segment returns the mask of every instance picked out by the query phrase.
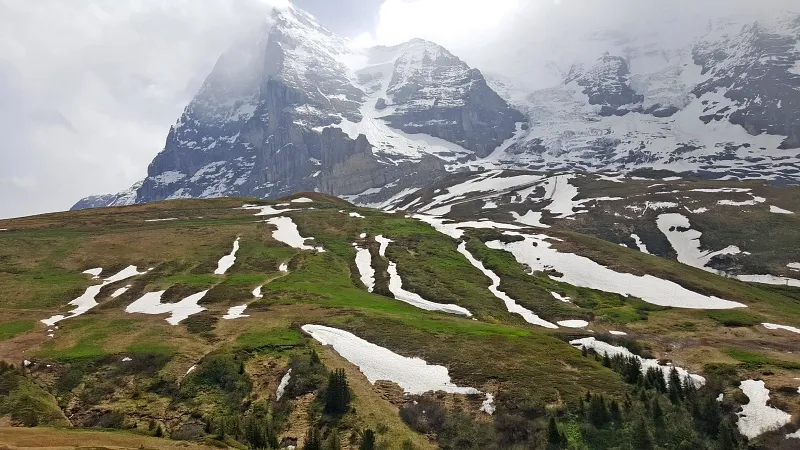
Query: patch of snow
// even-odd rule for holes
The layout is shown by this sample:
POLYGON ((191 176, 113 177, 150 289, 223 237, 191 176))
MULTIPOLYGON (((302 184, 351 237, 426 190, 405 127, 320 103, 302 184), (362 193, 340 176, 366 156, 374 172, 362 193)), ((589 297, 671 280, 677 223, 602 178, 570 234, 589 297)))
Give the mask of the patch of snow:
POLYGON ((239 306, 230 307, 226 315, 225 314, 222 318, 226 320, 232 320, 240 318, 245 318, 250 316, 243 314, 247 307, 247 305, 241 305, 239 306))
POLYGON ((635 242, 640 251, 647 254, 651 254, 648 250, 646 246, 642 241, 640 237, 636 234, 631 234, 631 238, 634 239, 635 242))
POLYGON ((282 398, 289 383, 291 378, 291 373, 292 369, 290 367, 287 372, 283 376, 280 381, 276 391, 276 401, 278 401, 282 398))
POLYGON ((642 365, 642 372, 645 373, 651 367, 662 370, 665 378, 668 382, 670 372, 673 367, 677 370, 682 380, 689 378, 699 387, 704 385, 706 381, 704 377, 696 374, 691 374, 683 368, 671 365, 660 365, 657 359, 646 359, 632 353, 626 348, 619 346, 615 346, 599 340, 593 337, 589 337, 570 341, 570 344, 580 348, 593 349, 597 354, 601 355, 608 354, 609 357, 620 355, 624 357, 634 357, 640 361, 642 365))
POLYGON ((426 300, 417 294, 406 290, 402 288, 402 280, 397 271, 397 267, 396 263, 389 261, 388 273, 390 277, 389 284, 389 289, 396 299, 421 309, 429 311, 437 311, 466 316, 471 317, 472 315, 470 311, 460 306, 451 304, 442 304, 426 300))
POLYGON ((493 195, 499 195, 540 181, 544 178, 540 175, 521 175, 509 177, 500 177, 504 173, 499 170, 492 170, 481 173, 474 177, 462 183, 446 188, 445 192, 436 196, 427 204, 418 210, 433 215, 432 209, 445 205, 450 205, 459 201, 463 201, 470 194, 474 194, 481 193, 493 195))
POLYGON ((483 210, 496 209, 498 208, 498 204, 496 202, 486 200, 482 209, 483 210))
POLYGON ((556 280, 577 286, 595 289, 627 296, 634 296, 654 305, 693 309, 725 309, 747 307, 745 305, 711 296, 706 296, 689 290, 671 281, 665 280, 649 275, 638 276, 633 274, 616 272, 588 258, 570 253, 562 253, 552 248, 552 244, 546 240, 548 236, 533 236, 510 232, 505 232, 510 235, 523 236, 524 240, 511 243, 503 243, 499 241, 492 241, 485 244, 490 248, 509 251, 522 264, 527 264, 535 271, 543 271, 552 269, 560 273, 561 277, 550 276, 556 280))
POLYGON ((292 203, 312 203, 313 201, 314 200, 304 197, 300 197, 302 198, 297 198, 290 201, 292 203))
POLYGON ((740 417, 737 423, 739 431, 750 439, 752 439, 764 433, 778 428, 790 422, 791 415, 774 407, 768 406, 769 396, 769 390, 765 388, 765 381, 749 380, 741 381, 740 388, 749 399, 748 403, 742 406, 742 411, 736 414, 740 417))
POLYGON ((297 227, 291 218, 287 217, 279 217, 269 219, 266 222, 277 227, 277 230, 273 232, 273 238, 278 241, 282 242, 294 248, 305 250, 314 250, 320 253, 326 252, 323 248, 306 245, 305 242, 314 238, 305 238, 301 236, 297 227))
POLYGON ((770 275, 737 275, 735 278, 741 281, 751 283, 757 283, 773 285, 782 285, 796 287, 800 287, 800 279, 781 277, 770 275))
POLYGON ((360 278, 362 282, 367 288, 368 292, 373 292, 375 284, 375 271, 371 265, 371 255, 369 249, 356 246, 357 251, 355 261, 360 274, 360 278))
POLYGON ((216 275, 224 275, 230 267, 232 267, 236 260, 236 256, 235 256, 239 249, 239 242, 241 238, 237 237, 233 244, 233 248, 231 253, 222 257, 218 262, 218 266, 214 273, 216 275))
MULTIPOLYGON (((800 429, 799 429, 793 433, 790 433, 785 436, 785 439, 800 439, 800 429)), ((798 67, 797 73, 800 74, 800 67, 798 67)))
POLYGON ((574 208, 579 204, 573 200, 578 194, 578 188, 568 182, 576 176, 571 174, 569 175, 561 175, 549 178, 545 187, 546 191, 544 199, 552 202, 544 208, 554 214, 558 218, 567 218, 584 211, 575 211, 574 208))
POLYGON ((789 331, 795 333, 800 334, 800 329, 795 327, 790 326, 773 324, 769 323, 762 323, 762 327, 763 325, 766 329, 773 330, 782 330, 789 331))
POLYGON ((566 303, 570 303, 571 298, 566 296, 562 296, 561 294, 555 292, 551 292, 551 295, 556 299, 562 302, 566 303))
POLYGON ((161 219, 150 219, 144 221, 146 222, 162 222, 175 221, 179 219, 177 218, 165 218, 161 219))
POLYGON ((129 362, 133 360, 129 357, 124 357, 122 360, 122 362, 129 362))
POLYGON ((678 176, 674 176, 672 177, 668 177, 661 179, 664 181, 668 181, 668 182, 681 180, 683 178, 678 176))
POLYGON ((521 227, 509 224, 499 223, 486 220, 463 222, 454 222, 447 219, 425 215, 417 214, 412 217, 433 226, 438 231, 455 239, 460 239, 464 234, 463 228, 489 229, 519 230, 521 227))
POLYGON ((40 321, 47 326, 52 326, 63 320, 75 317, 84 314, 98 305, 96 298, 103 287, 135 276, 143 274, 147 272, 138 272, 137 266, 129 266, 116 274, 104 280, 102 284, 88 287, 84 294, 70 302, 69 305, 77 306, 74 310, 70 311, 67 316, 61 315, 56 315, 40 321))
POLYGON ((387 238, 386 239, 383 235, 379 235, 375 237, 375 241, 379 243, 380 245, 379 250, 379 254, 382 258, 386 256, 385 254, 389 244, 394 241, 387 238))
POLYGON ((133 286, 129 285, 128 285, 118 289, 111 294, 111 298, 117 298, 124 294, 126 292, 133 286))
POLYGON ((791 269, 800 270, 800 263, 796 262, 795 263, 791 263, 787 264, 787 267, 791 269))
POLYGON ((628 334, 625 332, 619 331, 615 331, 611 330, 613 331, 609 331, 609 334, 616 336, 625 336, 628 334))
POLYGON ((176 303, 161 304, 161 298, 166 291, 158 291, 144 294, 141 298, 130 304, 125 310, 128 313, 139 313, 151 315, 171 314, 171 316, 165 320, 172 325, 178 325, 179 323, 192 315, 202 312, 206 309, 198 305, 198 302, 206 295, 208 291, 204 291, 190 296, 176 303))
POLYGON ((367 233, 361 233, 359 236, 359 238, 364 239, 367 237, 367 233))
POLYGON ((696 230, 690 229, 691 225, 689 219, 681 214, 670 213, 659 215, 657 219, 657 225, 659 229, 667 238, 678 256, 678 261, 684 264, 705 270, 715 272, 714 270, 706 267, 710 260, 716 256, 723 255, 733 255, 741 253, 740 249, 735 246, 730 246, 722 250, 714 252, 700 250, 701 245, 700 240, 702 233, 696 230), (684 228, 689 229, 686 231, 680 231, 679 228, 684 228))
POLYGON ((691 210, 689 211, 695 214, 699 214, 704 213, 709 211, 709 209, 705 207, 702 207, 695 210, 691 210))
POLYGON ((253 297, 256 298, 263 298, 262 290, 263 286, 257 286, 252 292, 253 297))
POLYGON ((795 213, 794 212, 787 210, 781 208, 773 205, 770 205, 770 212, 772 213, 781 214, 792 215, 795 213))
POLYGON ((525 215, 521 216, 517 213, 512 211, 511 213, 515 221, 522 224, 534 227, 546 228, 550 228, 550 226, 542 223, 541 220, 543 216, 543 212, 536 212, 529 210, 525 215))
POLYGON ((190 367, 185 374, 184 377, 187 376, 191 373, 195 371, 197 367, 198 366, 194 365, 190 367))
POLYGON ((480 411, 484 412, 492 416, 496 409, 494 403, 494 398, 493 394, 487 393, 485 395, 485 399, 482 404, 480 411))
POLYGON ((430 365, 422 359, 405 357, 360 338, 346 331, 319 325, 304 325, 301 329, 323 345, 332 346, 335 351, 350 362, 358 367, 372 384, 380 380, 390 381, 399 385, 406 394, 420 394, 439 391, 458 394, 481 394, 478 390, 471 387, 460 387, 452 382, 446 367, 435 365, 430 365))
POLYGON ((103 269, 101 268, 92 268, 94 269, 89 269, 81 273, 84 273, 82 274, 92 275, 94 280, 95 279, 99 279, 99 275, 102 273, 103 269))
POLYGON ((588 326, 589 324, 590 323, 584 320, 566 320, 564 321, 560 321, 556 323, 560 326, 561 326, 569 328, 584 328, 588 326))
POLYGON ((751 200, 741 201, 724 200, 720 200, 716 203, 719 205, 728 206, 754 206, 754 205, 766 202, 766 198, 762 197, 754 196, 751 200))
POLYGON ((520 315, 528 323, 552 329, 557 329, 557 326, 541 318, 533 312, 521 306, 513 299, 499 289, 501 281, 500 277, 490 270, 486 268, 482 262, 476 259, 466 248, 466 242, 461 242, 458 247, 458 250, 472 265, 483 273, 490 279, 492 283, 489 287, 490 292, 503 302, 510 313, 520 315))
POLYGON ((279 271, 284 273, 288 273, 288 264, 286 263, 281 263, 279 267, 279 271))
POLYGON ((356 212, 352 212, 348 214, 350 217, 359 218, 364 218, 366 217, 356 212))
MULTIPOLYGON (((260 211, 253 215, 256 216, 269 216, 281 214, 288 212, 295 211, 300 211, 297 209, 276 209, 272 206, 268 205, 264 206, 246 205, 240 209, 249 210, 256 210, 260 211)), ((280 204, 276 206, 281 206, 280 204)))

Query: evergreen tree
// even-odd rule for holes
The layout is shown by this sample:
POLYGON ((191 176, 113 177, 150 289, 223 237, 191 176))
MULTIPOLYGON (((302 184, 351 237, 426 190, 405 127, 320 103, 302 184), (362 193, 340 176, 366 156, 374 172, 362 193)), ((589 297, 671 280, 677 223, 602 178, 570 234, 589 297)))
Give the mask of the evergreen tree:
POLYGON ((664 418, 664 413, 661 407, 657 397, 653 401, 652 407, 651 408, 651 412, 653 419, 654 424, 657 429, 662 429, 666 426, 664 418))
POLYGON ((610 368, 611 366, 611 360, 607 352, 605 352, 602 361, 602 366, 610 368))
POLYGON ((341 450, 341 445, 339 437, 337 432, 334 429, 333 431, 327 440, 324 446, 325 450, 341 450))
POLYGON ((304 445, 302 450, 322 450, 321 440, 319 434, 318 430, 312 426, 307 432, 304 445))
POLYGON ((250 449, 257 450, 264 450, 278 447, 277 437, 270 422, 261 418, 253 417, 248 417, 244 422, 243 438, 249 445, 250 449))
POLYGON ((610 414, 606 406, 605 401, 602 395, 596 395, 592 397, 589 407, 588 414, 588 418, 590 422, 593 425, 598 428, 604 428, 610 422, 611 418, 610 414))
POLYGON ((643 418, 640 417, 634 425, 631 431, 631 436, 630 440, 631 448, 635 450, 651 450, 654 448, 652 438, 645 422, 643 418))
POLYGON ((359 450, 375 450, 376 446, 376 439, 373 430, 369 429, 364 431, 361 444, 359 446, 359 450))
POLYGON ((548 428, 548 449, 558 449, 562 448, 562 444, 564 440, 564 436, 560 432, 557 425, 555 418, 551 417, 549 421, 548 428))
POLYGON ((338 415, 346 413, 349 409, 349 405, 351 400, 349 387, 344 369, 338 369, 329 375, 329 381, 326 393, 324 410, 326 414, 338 415))
POLYGON ((611 419, 617 424, 621 424, 623 421, 621 410, 617 401, 616 400, 612 400, 609 407, 611 419))
POLYGON ((730 421, 726 420, 721 422, 719 427, 717 445, 720 450, 736 450, 742 447, 739 440, 739 436, 737 431, 730 421))
POLYGON ((674 404, 678 403, 679 401, 683 399, 683 387, 681 378, 676 368, 674 367, 670 370, 669 377, 669 382, 668 391, 671 402, 674 404))

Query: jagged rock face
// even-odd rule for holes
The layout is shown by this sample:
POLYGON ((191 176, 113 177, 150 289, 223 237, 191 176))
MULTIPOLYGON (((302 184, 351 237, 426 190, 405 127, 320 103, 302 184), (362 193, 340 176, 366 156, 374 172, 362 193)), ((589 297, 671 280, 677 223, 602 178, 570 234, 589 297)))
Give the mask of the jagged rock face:
POLYGON ((732 104, 707 104, 701 119, 705 121, 729 120, 733 124, 741 125, 749 133, 755 135, 763 133, 787 136, 780 147, 785 149, 800 148, 800 17, 793 17, 773 23, 754 22, 741 29, 735 26, 721 39, 701 42, 695 48, 693 54, 695 61, 710 78, 695 88, 694 93, 698 96, 718 90, 725 90, 725 96, 732 104))
MULTIPOLYGON (((320 26, 311 16, 294 8, 276 11, 272 24, 255 31, 223 55, 175 126, 171 127, 164 150, 155 157, 134 201, 140 203, 164 199, 230 196, 274 198, 301 191, 319 191, 337 195, 353 195, 388 186, 397 191, 445 172, 446 164, 485 156, 514 133, 516 123, 525 119, 488 87, 482 75, 436 44, 417 40, 389 49, 383 47, 354 54, 348 42, 320 26), (357 72, 350 64, 351 59, 369 60, 377 56, 390 58, 375 74, 373 64, 357 72)), ((82 201, 79 206, 106 206, 111 197, 82 201)))
POLYGON ((603 116, 617 115, 621 116, 639 108, 644 99, 643 95, 638 94, 630 85, 630 70, 627 62, 624 58, 606 53, 596 64, 587 70, 581 70, 574 66, 564 83, 568 84, 574 82, 579 86, 583 87, 583 93, 588 96, 590 105, 597 105, 601 107, 599 114, 603 116))
POLYGON ((386 91, 393 107, 391 113, 381 116, 393 127, 408 133, 423 133, 456 143, 474 152, 479 157, 485 157, 512 135, 518 122, 524 121, 524 116, 512 108, 496 93, 489 87, 479 70, 473 69, 445 49, 433 43, 421 40, 415 40, 398 48, 400 55, 396 60, 386 91))

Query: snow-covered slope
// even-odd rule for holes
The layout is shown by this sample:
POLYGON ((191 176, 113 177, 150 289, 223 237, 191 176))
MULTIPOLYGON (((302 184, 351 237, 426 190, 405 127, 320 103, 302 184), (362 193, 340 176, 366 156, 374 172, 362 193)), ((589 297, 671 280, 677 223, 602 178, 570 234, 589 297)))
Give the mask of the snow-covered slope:
POLYGON ((760 178, 795 182, 800 178, 800 133, 800 71, 795 69, 800 58, 800 17, 785 13, 757 20, 753 18, 719 19, 701 25, 685 18, 678 22, 646 23, 569 40, 569 50, 555 46, 551 53, 536 52, 536 68, 529 67, 530 61, 523 61, 505 73, 490 76, 490 85, 530 117, 529 130, 505 151, 496 153, 483 167, 497 167, 543 169, 628 170, 638 167, 668 168, 681 171, 689 170, 711 177, 760 178), (530 73, 542 74, 541 78, 560 80, 555 82, 530 83, 530 73))

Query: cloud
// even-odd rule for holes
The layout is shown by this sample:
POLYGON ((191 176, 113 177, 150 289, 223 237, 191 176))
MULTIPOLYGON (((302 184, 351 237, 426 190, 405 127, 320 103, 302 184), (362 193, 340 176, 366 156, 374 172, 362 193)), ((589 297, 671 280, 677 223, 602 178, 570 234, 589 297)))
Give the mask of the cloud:
POLYGON ((0 0, 0 186, 0 218, 66 209, 82 196, 123 190, 144 176, 148 164, 164 144, 169 125, 177 119, 221 53, 241 34, 266 21, 272 5, 288 5, 287 0, 149 0, 128 1, 107 0, 0 0))

